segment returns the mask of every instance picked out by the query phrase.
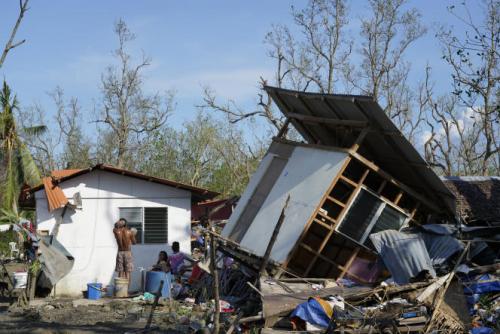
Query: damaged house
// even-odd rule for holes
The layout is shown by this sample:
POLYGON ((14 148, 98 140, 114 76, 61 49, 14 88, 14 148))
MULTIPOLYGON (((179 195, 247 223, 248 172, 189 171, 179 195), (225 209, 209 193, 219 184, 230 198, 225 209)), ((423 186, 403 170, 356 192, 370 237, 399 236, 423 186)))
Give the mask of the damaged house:
POLYGON ((37 232, 41 235, 56 236, 58 242, 64 246, 74 259, 74 263, 68 274, 55 286, 56 295, 79 296, 85 290, 87 283, 100 282, 104 285, 111 285, 114 276, 117 245, 112 231, 115 223, 119 218, 127 219, 129 227, 137 228, 136 245, 131 246, 135 267, 131 276, 130 291, 140 290, 142 278, 141 268, 148 270, 157 260, 157 254, 163 250, 168 250, 173 241, 178 241, 183 252, 190 253, 191 225, 191 208, 194 203, 215 197, 218 193, 168 180, 154 177, 103 164, 86 169, 53 171, 51 177, 45 177, 42 184, 31 189, 31 207, 36 209, 37 232))
POLYGON ((333 95, 299 92, 270 87, 265 88, 286 118, 284 127, 273 141, 223 231, 222 236, 238 243, 250 255, 263 256, 286 200, 290 196, 285 218, 272 249, 270 259, 280 268, 274 275, 288 274, 301 277, 334 278, 350 277, 362 282, 370 282, 373 276, 370 265, 377 257, 369 235, 386 230, 399 230, 404 227, 425 224, 455 217, 455 197, 391 121, 373 98, 364 96, 333 95), (289 141, 283 137, 291 123, 306 142, 289 141))

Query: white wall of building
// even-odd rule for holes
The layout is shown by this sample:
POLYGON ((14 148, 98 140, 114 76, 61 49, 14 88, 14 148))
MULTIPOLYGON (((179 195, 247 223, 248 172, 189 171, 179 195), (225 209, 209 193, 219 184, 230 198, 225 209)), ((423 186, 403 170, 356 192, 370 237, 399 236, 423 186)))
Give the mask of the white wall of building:
MULTIPOLYGON (((284 262, 297 241, 314 211, 347 157, 347 153, 300 146, 296 146, 286 165, 244 236, 240 244, 254 254, 263 256, 288 195, 290 195, 290 202, 286 212, 285 218, 279 234, 271 253, 271 258, 278 262, 284 262)), ((269 166, 270 153, 263 160, 244 193, 228 223, 224 228, 223 235, 229 235, 236 224, 239 217, 238 213, 243 211, 260 180, 269 166)))
MULTIPOLYGON (((66 181, 60 184, 66 196, 71 199, 76 192, 80 192, 82 199, 82 210, 67 210, 59 230, 58 239, 76 259, 72 271, 57 284, 56 291, 57 295, 79 295, 86 290, 86 284, 90 282, 100 282, 105 286, 113 283, 117 245, 112 231, 114 224, 119 218, 119 207, 168 207, 168 244, 148 244, 132 246, 135 269, 132 274, 130 290, 139 290, 141 281, 139 267, 149 268, 155 263, 160 250, 170 251, 169 244, 179 240, 182 251, 190 253, 190 243, 191 193, 185 190, 99 170, 94 171, 66 181)), ((51 231, 55 223, 55 217, 61 214, 62 208, 49 214, 45 190, 35 192, 38 230, 51 231)))

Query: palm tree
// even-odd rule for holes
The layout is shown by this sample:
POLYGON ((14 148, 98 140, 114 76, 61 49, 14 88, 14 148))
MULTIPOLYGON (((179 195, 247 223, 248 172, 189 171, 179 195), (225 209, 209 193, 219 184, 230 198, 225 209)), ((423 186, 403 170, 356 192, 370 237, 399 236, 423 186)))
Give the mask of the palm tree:
MULTIPOLYGON (((16 96, 12 96, 10 89, 4 80, 0 96, 0 164, 2 176, 0 174, 0 207, 7 210, 17 213, 17 202, 22 186, 26 184, 32 186, 39 184, 41 180, 39 171, 27 147, 23 142, 16 126, 14 112, 18 107, 18 102, 16 96)), ((27 135, 35 135, 45 131, 46 127, 44 125, 21 129, 21 131, 27 135)))

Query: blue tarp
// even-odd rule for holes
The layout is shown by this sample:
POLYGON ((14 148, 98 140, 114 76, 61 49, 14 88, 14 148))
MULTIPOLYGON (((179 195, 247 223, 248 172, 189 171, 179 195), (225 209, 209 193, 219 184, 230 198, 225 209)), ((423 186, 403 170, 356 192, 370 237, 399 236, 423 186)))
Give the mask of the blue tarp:
POLYGON ((307 322, 320 327, 327 328, 329 324, 330 318, 327 314, 322 305, 314 298, 310 298, 307 302, 298 305, 291 315, 291 317, 297 317, 307 322))
POLYGON ((491 329, 493 328, 485 327, 478 327, 474 328, 470 331, 471 333, 472 334, 495 334, 495 330, 491 329))
POLYGON ((495 279, 488 274, 484 274, 464 284, 464 292, 467 294, 481 294, 495 292, 500 292, 500 281, 495 279))

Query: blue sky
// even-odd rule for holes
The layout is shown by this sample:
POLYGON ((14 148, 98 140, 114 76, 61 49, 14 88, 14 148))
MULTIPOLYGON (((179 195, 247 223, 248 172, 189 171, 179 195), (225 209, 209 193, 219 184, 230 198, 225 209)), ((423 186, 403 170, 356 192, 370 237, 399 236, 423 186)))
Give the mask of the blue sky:
MULTIPOLYGON (((307 1, 231 1, 227 0, 197 1, 192 0, 174 1, 88 0, 84 1, 40 0, 31 0, 30 8, 17 34, 17 39, 27 39, 25 44, 11 51, 0 73, 10 84, 24 106, 39 102, 49 112, 55 108, 46 93, 59 86, 65 90, 67 96, 74 96, 79 99, 84 113, 89 114, 99 97, 100 74, 112 60, 111 51, 117 46, 112 24, 119 18, 123 18, 137 37, 132 46, 133 53, 137 54, 142 50, 154 60, 146 72, 145 87, 148 91, 176 90, 177 108, 170 121, 176 126, 194 117, 196 106, 201 103, 201 85, 210 85, 223 98, 231 98, 243 106, 254 107, 259 76, 271 78, 273 71, 273 63, 266 55, 266 47, 262 40, 273 23, 291 24, 290 5, 302 7, 307 1)), ((430 29, 427 34, 408 50, 405 59, 412 63, 412 80, 421 79, 427 61, 433 68, 434 79, 443 93, 448 86, 450 73, 447 65, 440 59, 440 50, 434 35, 436 24, 451 23, 451 18, 445 8, 453 1, 431 0, 411 0, 410 6, 417 7, 423 15, 423 23, 430 29)), ((3 48, 11 28, 17 18, 18 0, 3 0, 0 12, 0 42, 3 48)), ((356 26, 358 18, 366 15, 367 5, 365 1, 353 0, 350 5, 353 19, 351 25, 356 26)), ((352 38, 356 39, 357 31, 351 30, 352 38)), ((469 1, 473 6, 477 1, 469 1)))

